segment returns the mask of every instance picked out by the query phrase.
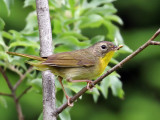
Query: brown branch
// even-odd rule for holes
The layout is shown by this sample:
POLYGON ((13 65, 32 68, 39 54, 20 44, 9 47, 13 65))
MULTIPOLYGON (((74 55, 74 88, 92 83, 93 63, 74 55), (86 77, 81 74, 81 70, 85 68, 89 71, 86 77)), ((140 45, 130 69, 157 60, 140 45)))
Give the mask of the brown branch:
POLYGON ((19 96, 20 97, 17 97, 18 102, 19 100, 22 96, 28 92, 28 90, 29 90, 33 87, 31 86, 27 87, 19 96))
POLYGON ((1 68, 3 67, 0 67, 0 71, 2 74, 4 78, 7 83, 7 84, 11 91, 13 91, 13 87, 10 82, 7 76, 6 75, 5 71, 1 68))
MULTIPOLYGON (((160 33, 160 29, 158 29, 156 33, 144 44, 131 54, 124 59, 118 64, 113 67, 104 74, 97 79, 93 82, 94 84, 95 85, 103 80, 103 78, 104 78, 110 74, 114 71, 121 67, 122 65, 131 59, 143 50, 150 45, 152 45, 152 41, 155 42, 153 41, 160 33)), ((77 99, 83 94, 87 91, 87 87, 85 87, 83 88, 71 98, 71 103, 75 101, 77 99)), ((57 115, 63 111, 64 109, 68 107, 68 103, 66 103, 62 105, 58 108, 57 109, 57 115)), ((89 86, 92 87, 94 86, 89 86)))
POLYGON ((18 120, 24 120, 24 117, 22 112, 21 105, 20 105, 15 93, 15 91, 12 92, 14 102, 15 102, 17 112, 18 116, 18 120))
MULTIPOLYGON (((16 109, 18 113, 18 118, 19 120, 24 120, 24 117, 22 112, 21 105, 19 104, 19 102, 16 102, 16 109)), ((16 100, 15 100, 16 101, 16 100)))
POLYGON ((13 89, 16 90, 18 86, 19 86, 26 76, 26 75, 32 71, 33 71, 33 66, 28 67, 30 68, 24 73, 26 74, 21 75, 20 78, 14 86, 13 89))
POLYGON ((12 97, 12 94, 5 93, 1 93, 0 91, 0 95, 11 97, 12 97))
MULTIPOLYGON (((2 74, 7 83, 8 86, 11 91, 12 94, 10 95, 7 95, 11 97, 11 95, 13 99, 16 105, 16 108, 19 120, 24 120, 24 119, 21 107, 16 97, 15 90, 11 84, 7 76, 6 75, 5 71, 0 67, 0 71, 2 74)), ((3 95, 4 95, 4 94, 3 93, 3 95)))
POLYGON ((151 40, 150 45, 160 45, 160 42, 156 41, 152 41, 151 40))
POLYGON ((20 98, 32 87, 30 86, 23 91, 20 95, 21 96, 17 97, 16 96, 15 92, 17 88, 21 83, 24 79, 28 73, 29 73, 33 70, 33 66, 32 66, 24 73, 26 74, 22 74, 20 77, 20 78, 15 85, 14 84, 13 91, 12 92, 14 101, 16 105, 16 108, 18 115, 19 120, 24 120, 23 113, 22 112, 21 105, 19 103, 20 98))

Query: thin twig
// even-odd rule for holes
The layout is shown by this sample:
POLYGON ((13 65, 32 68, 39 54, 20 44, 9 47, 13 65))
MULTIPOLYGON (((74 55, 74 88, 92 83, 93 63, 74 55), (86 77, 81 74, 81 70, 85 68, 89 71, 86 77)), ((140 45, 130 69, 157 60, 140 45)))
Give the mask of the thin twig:
POLYGON ((12 97, 12 94, 5 93, 1 93, 0 91, 0 95, 11 97, 12 97))
POLYGON ((17 98, 18 102, 19 100, 23 95, 27 93, 27 91, 31 89, 33 87, 31 86, 27 87, 17 98))
POLYGON ((17 98, 14 90, 13 89, 12 96, 13 94, 13 99, 15 103, 18 116, 18 120, 24 120, 24 117, 22 111, 21 106, 17 98))
POLYGON ((11 91, 13 90, 13 87, 10 82, 7 76, 6 75, 5 71, 0 67, 0 71, 2 74, 4 78, 7 83, 7 84, 11 91))
POLYGON ((7 83, 8 86, 11 91, 12 94, 11 95, 16 105, 16 108, 19 120, 24 120, 24 119, 21 107, 18 101, 15 93, 15 89, 13 89, 13 87, 10 82, 7 76, 6 75, 5 71, 0 67, 0 71, 2 74, 7 83))
POLYGON ((33 71, 33 66, 28 67, 30 68, 24 73, 26 74, 23 74, 14 86, 13 88, 14 90, 17 89, 18 85, 19 86, 26 76, 26 75, 32 71, 33 71))
MULTIPOLYGON (((151 45, 152 41, 160 34, 160 29, 158 29, 156 33, 144 44, 131 54, 124 59, 118 64, 113 67, 104 74, 97 79, 93 82, 94 84, 94 85, 98 83, 104 79, 102 78, 104 78, 110 74, 114 71, 121 67, 122 65, 131 59, 143 50, 150 45, 151 45)), ((85 87, 83 88, 71 98, 71 103, 75 101, 77 99, 83 94, 87 91, 87 87, 85 87)), ((64 109, 68 107, 68 103, 66 103, 62 105, 58 108, 57 109, 57 115, 63 111, 64 109)), ((92 87, 94 86, 89 86, 92 87)))
POLYGON ((21 77, 22 77, 22 73, 16 68, 14 68, 16 67, 12 65, 8 67, 10 70, 16 73, 21 77))
POLYGON ((151 40, 150 45, 160 45, 160 42, 156 41, 152 41, 151 40))

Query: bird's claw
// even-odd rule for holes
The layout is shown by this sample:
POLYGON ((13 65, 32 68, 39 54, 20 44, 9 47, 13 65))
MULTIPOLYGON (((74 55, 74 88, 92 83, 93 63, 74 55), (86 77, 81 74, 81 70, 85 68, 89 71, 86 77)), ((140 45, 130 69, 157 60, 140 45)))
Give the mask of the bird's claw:
POLYGON ((68 106, 73 107, 73 106, 75 104, 71 103, 71 97, 68 96, 67 99, 68 106))
POLYGON ((94 81, 91 81, 87 83, 87 89, 91 91, 92 91, 94 86, 95 86, 93 82, 94 81), (91 86, 91 87, 90 88, 90 86, 91 86))

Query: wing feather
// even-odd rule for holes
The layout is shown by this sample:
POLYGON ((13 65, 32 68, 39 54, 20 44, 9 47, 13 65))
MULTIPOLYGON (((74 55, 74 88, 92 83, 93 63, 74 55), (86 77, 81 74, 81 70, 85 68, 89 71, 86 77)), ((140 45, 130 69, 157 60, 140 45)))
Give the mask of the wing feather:
POLYGON ((81 50, 82 51, 76 50, 78 51, 67 52, 55 54, 48 57, 47 60, 42 63, 43 64, 51 66, 62 67, 74 67, 89 66, 93 66, 95 63, 95 58, 89 53, 87 52, 89 51, 81 50))

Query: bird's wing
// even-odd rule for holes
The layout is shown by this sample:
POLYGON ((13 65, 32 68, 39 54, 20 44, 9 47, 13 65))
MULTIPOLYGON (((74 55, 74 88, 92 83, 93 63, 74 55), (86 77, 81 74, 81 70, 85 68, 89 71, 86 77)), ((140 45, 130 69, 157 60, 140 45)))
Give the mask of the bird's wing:
POLYGON ((74 67, 89 66, 93 66, 95 64, 95 60, 93 56, 86 51, 82 51, 84 50, 81 51, 67 52, 55 54, 48 57, 47 60, 42 63, 43 64, 51 66, 62 67, 74 67))

